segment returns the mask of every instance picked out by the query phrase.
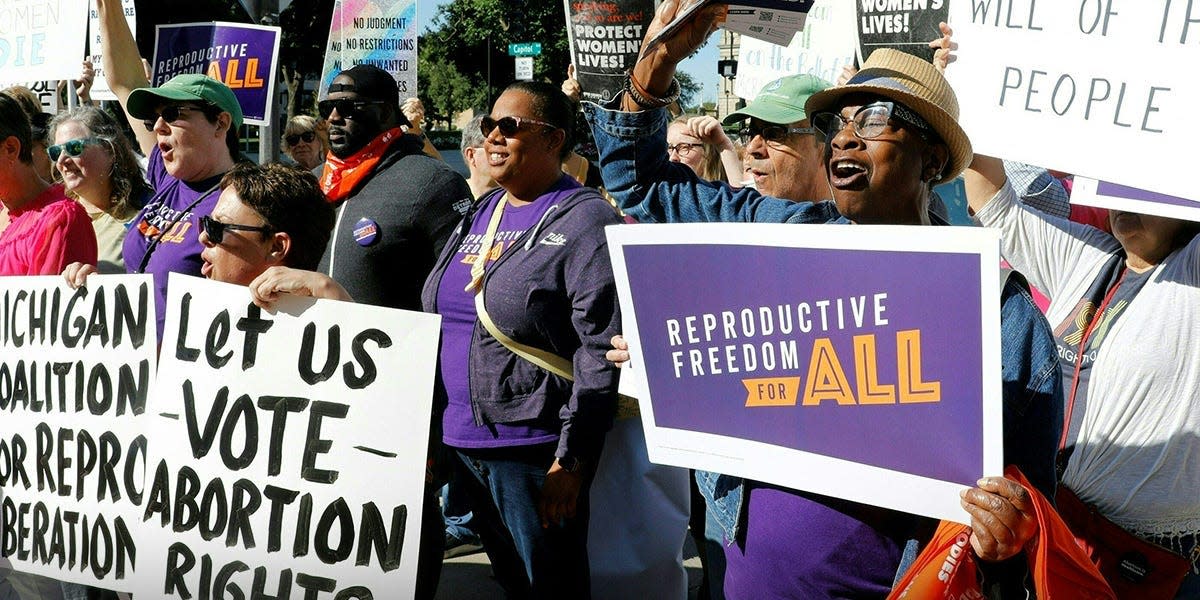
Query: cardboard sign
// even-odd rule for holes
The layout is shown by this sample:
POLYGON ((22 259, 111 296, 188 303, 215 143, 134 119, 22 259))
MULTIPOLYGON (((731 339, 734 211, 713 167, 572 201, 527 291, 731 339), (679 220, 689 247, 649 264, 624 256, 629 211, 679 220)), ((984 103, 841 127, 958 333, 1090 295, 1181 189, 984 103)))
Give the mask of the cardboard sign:
POLYGON ((86 286, 72 291, 59 276, 0 278, 0 505, 0 554, 16 570, 107 589, 128 590, 137 572, 136 559, 146 557, 139 534, 147 444, 147 402, 156 362, 155 316, 150 275, 91 276, 86 286))
POLYGON ((934 52, 928 45, 930 41, 943 37, 938 25, 949 19, 949 3, 943 0, 855 0, 857 17, 860 63, 866 60, 873 50, 880 48, 892 48, 918 56, 931 62, 934 52))
POLYGON ((152 400, 151 448, 146 471, 143 526, 150 529, 139 559, 141 573, 135 598, 239 597, 306 598, 413 598, 440 317, 434 315, 310 298, 284 297, 273 314, 250 305, 248 289, 171 273, 161 364, 152 400))
MULTIPOLYGON (((99 30, 99 17, 93 0, 89 9, 89 60, 93 63, 94 77, 90 94, 93 100, 100 101, 116 101, 118 98, 108 85, 105 76, 102 62, 103 48, 102 41, 99 30)), ((134 0, 122 0, 123 14, 131 32, 136 32, 136 9, 134 0)))
POLYGON ((269 123, 273 113, 276 70, 280 39, 280 28, 236 23, 213 22, 172 25, 159 25, 156 30, 152 85, 158 86, 177 75, 187 73, 202 73, 221 81, 231 88, 238 100, 247 124, 264 125, 269 123))
POLYGON ((1075 177, 1070 200, 1071 203, 1116 210, 1135 212, 1200 222, 1200 201, 1181 198, 1082 177, 1075 177))
POLYGON ((329 85, 339 72, 359 64, 371 64, 389 72, 396 80, 400 99, 417 96, 417 50, 418 36, 416 16, 417 8, 416 0, 367 0, 348 2, 336 0, 328 40, 325 61, 319 84, 318 97, 325 99, 329 85))
POLYGON ((734 82, 734 93, 745 100, 753 100, 767 83, 788 75, 810 74, 835 84, 844 66, 853 64, 855 59, 854 28, 854 13, 847 2, 836 0, 817 0, 808 13, 803 31, 792 39, 790 45, 782 46, 746 37, 742 38, 739 51, 737 76, 734 82))
POLYGON ((579 82, 585 100, 601 102, 611 99, 622 90, 626 73, 636 63, 646 28, 654 17, 654 0, 564 0, 568 38, 576 78, 579 82))
POLYGON ((958 495, 980 477, 1002 473, 998 233, 978 228, 871 226, 704 224, 609 227, 607 233, 622 306, 624 334, 630 344, 634 367, 625 376, 645 377, 641 407, 651 461, 719 472, 941 519, 969 522, 958 495))
POLYGON ((85 50, 87 21, 88 15, 86 4, 77 0, 4 0, 0 5, 0 85, 39 80, 73 79, 78 77, 85 50))
POLYGON ((1186 66, 1200 63, 1200 7, 1188 2, 1165 0, 1134 5, 1103 1, 969 0, 951 3, 951 21, 958 44, 957 61, 946 70, 961 105, 961 121, 977 153, 1028 163, 1180 198, 1200 199, 1190 173, 1194 166, 1193 153, 1186 150, 1200 134, 1200 123, 1193 119, 1195 98, 1200 97, 1200 79, 1190 76, 1186 66))

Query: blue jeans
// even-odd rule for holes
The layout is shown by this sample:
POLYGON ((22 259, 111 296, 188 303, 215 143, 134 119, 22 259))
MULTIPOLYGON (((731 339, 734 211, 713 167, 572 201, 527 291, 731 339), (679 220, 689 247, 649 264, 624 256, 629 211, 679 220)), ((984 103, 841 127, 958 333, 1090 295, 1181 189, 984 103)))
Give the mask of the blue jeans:
POLYGON ((474 531, 473 516, 468 495, 463 488, 461 471, 455 470, 450 473, 450 481, 440 490, 442 514, 446 533, 461 541, 469 543, 478 543, 479 535, 474 531))
POLYGON ((576 517, 543 529, 537 510, 541 490, 548 470, 553 463, 556 443, 535 446, 488 449, 459 449, 458 454, 466 467, 480 485, 468 486, 477 528, 498 580, 510 597, 558 599, 565 598, 585 600, 590 598, 590 581, 587 556, 588 498, 590 475, 586 476, 577 503, 576 517))

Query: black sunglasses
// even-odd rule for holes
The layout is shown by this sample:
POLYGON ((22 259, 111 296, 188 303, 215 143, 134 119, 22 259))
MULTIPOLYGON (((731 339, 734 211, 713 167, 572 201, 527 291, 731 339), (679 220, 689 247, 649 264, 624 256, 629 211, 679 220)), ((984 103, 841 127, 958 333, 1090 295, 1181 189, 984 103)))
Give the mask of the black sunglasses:
POLYGON ((316 134, 312 131, 308 131, 303 133, 286 135, 285 140, 289 146, 293 146, 297 144, 302 140, 306 143, 311 143, 315 140, 316 134))
POLYGON ((494 119, 489 116, 481 119, 480 125, 482 134, 486 137, 490 135, 495 129, 499 128, 501 134, 505 137, 513 137, 523 126, 528 124, 537 125, 550 129, 559 129, 559 127, 550 123, 530 118, 522 117, 509 116, 498 119, 494 119))
POLYGON ((225 223, 215 220, 208 216, 203 216, 200 220, 201 227, 210 241, 214 244, 221 244, 226 230, 253 231, 265 233, 271 232, 272 228, 268 226, 253 226, 231 223, 225 223))
POLYGON ((47 148, 47 152, 52 162, 57 162, 59 158, 64 152, 68 157, 77 158, 82 155, 87 145, 99 143, 99 139, 90 137, 70 140, 60 144, 51 145, 47 148))
POLYGON ((744 146, 748 146, 755 137, 760 136, 767 142, 784 143, 789 135, 804 135, 809 134, 818 135, 821 131, 812 127, 790 127, 782 125, 770 125, 760 126, 749 125, 738 131, 739 142, 744 146))
POLYGON ((376 105, 382 105, 386 103, 381 100, 361 100, 346 98, 339 99, 329 99, 318 102, 318 112, 321 118, 328 119, 332 112, 336 109, 339 115, 344 119, 352 119, 357 117, 366 107, 376 105))
POLYGON ((204 111, 201 107, 185 105, 166 105, 158 113, 156 117, 143 120, 143 124, 148 131, 154 131, 158 118, 162 118, 166 123, 171 124, 177 122, 180 118, 182 113, 186 111, 204 111))

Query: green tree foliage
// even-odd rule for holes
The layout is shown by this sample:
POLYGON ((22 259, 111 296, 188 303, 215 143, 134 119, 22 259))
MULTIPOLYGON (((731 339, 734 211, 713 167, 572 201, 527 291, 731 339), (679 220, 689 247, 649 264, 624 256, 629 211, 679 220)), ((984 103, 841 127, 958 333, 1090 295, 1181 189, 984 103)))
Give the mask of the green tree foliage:
POLYGON ((289 92, 286 113, 288 119, 300 113, 315 113, 313 102, 306 102, 304 107, 300 105, 302 84, 307 80, 315 80, 320 77, 332 18, 334 0, 293 0, 289 7, 279 15, 279 24, 282 30, 279 59, 281 77, 289 92))
POLYGON ((690 112, 696 107, 695 102, 702 90, 702 85, 690 74, 681 70, 676 72, 676 77, 680 86, 680 94, 679 103, 681 108, 686 112, 690 112))
POLYGON ((438 8, 429 28, 419 41, 418 85, 423 102, 440 119, 448 119, 454 112, 488 107, 503 88, 514 80, 514 60, 506 53, 509 43, 538 42, 542 43, 542 54, 535 58, 534 77, 539 80, 558 82, 564 79, 570 60, 563 3, 559 0, 454 0, 438 8))

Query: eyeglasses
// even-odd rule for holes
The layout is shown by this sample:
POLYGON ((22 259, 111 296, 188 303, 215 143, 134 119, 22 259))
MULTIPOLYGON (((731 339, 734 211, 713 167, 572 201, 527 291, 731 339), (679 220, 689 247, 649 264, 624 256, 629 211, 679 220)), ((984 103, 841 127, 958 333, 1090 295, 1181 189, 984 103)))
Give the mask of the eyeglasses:
POLYGON ((692 151, 699 148, 703 148, 706 144, 698 143, 690 143, 682 142, 680 143, 667 145, 668 154, 675 152, 681 157, 690 155, 692 151))
POLYGON ((167 105, 158 111, 158 115, 154 118, 143 120, 143 124, 148 131, 154 131, 159 117, 169 124, 177 122, 181 117, 181 113, 188 111, 204 111, 200 107, 185 105, 167 105))
POLYGON ((322 119, 328 119, 332 112, 336 109, 339 115, 344 119, 354 119, 361 115, 366 107, 386 104, 381 100, 362 100, 347 98, 340 98, 338 99, 329 99, 318 102, 318 112, 322 119))
POLYGON ((51 161, 57 162, 60 156, 64 153, 71 158, 77 158, 81 156, 88 144, 100 144, 99 138, 89 137, 70 140, 61 144, 50 145, 47 149, 51 161))
MULTIPOLYGON (((294 146, 302 140, 306 143, 311 143, 315 140, 316 136, 315 132, 311 131, 298 134, 293 134, 285 136, 286 143, 290 146, 294 146)), ((340 109, 338 114, 341 114, 340 109)))
POLYGON ((484 117, 481 121, 480 125, 482 134, 487 137, 498 127, 503 137, 513 137, 523 126, 532 125, 536 125, 551 129, 559 129, 559 127, 550 123, 526 117, 507 116, 500 119, 494 119, 490 117, 484 117))
POLYGON ((226 230, 253 231, 268 233, 272 231, 272 228, 268 226, 253 226, 231 223, 224 223, 216 220, 208 216, 203 216, 200 220, 201 227, 210 241, 214 244, 222 244, 226 230))
POLYGON ((811 127, 789 127, 781 125, 767 125, 762 127, 748 126, 742 129, 738 132, 739 142, 744 146, 748 145, 755 137, 760 136, 767 142, 771 142, 780 143, 784 142, 789 135, 804 135, 811 134, 815 135, 819 133, 818 129, 811 127))
POLYGON ((931 129, 920 116, 903 106, 887 101, 880 101, 862 107, 848 121, 839 114, 832 112, 823 112, 813 115, 812 122, 828 139, 832 139, 849 124, 853 123, 853 133, 862 140, 876 140, 890 130, 889 125, 894 116, 903 124, 910 126, 924 138, 931 129))

